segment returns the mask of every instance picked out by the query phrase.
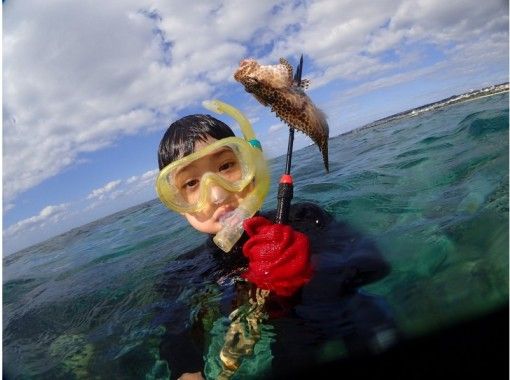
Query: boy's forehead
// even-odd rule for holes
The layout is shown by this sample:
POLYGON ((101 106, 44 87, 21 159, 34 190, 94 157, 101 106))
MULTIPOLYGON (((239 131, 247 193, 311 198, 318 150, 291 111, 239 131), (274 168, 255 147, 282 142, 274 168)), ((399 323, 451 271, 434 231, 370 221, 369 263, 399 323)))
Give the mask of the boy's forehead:
POLYGON ((204 148, 217 141, 219 141, 218 140, 208 135, 206 140, 197 140, 194 145, 194 152, 196 152, 204 148))
MULTIPOLYGON (((177 169, 176 174, 178 174, 192 170, 202 166, 202 163, 214 162, 225 157, 225 153, 230 155, 234 154, 232 149, 228 146, 223 146, 205 155, 200 157, 177 169)), ((211 144, 205 144, 202 146, 195 150, 195 153, 201 149, 206 147, 211 144)))
POLYGON ((209 135, 207 135, 205 139, 198 139, 194 141, 192 141, 192 147, 191 151, 186 150, 188 149, 183 149, 174 161, 178 161, 182 159, 203 149, 218 140, 214 138, 209 135))

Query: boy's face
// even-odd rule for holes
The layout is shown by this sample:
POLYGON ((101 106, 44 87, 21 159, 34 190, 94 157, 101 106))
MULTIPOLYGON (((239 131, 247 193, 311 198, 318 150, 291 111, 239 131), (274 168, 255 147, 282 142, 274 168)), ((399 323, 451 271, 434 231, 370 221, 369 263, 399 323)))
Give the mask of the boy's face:
MULTIPOLYGON (((235 181, 241 178, 241 171, 240 164, 235 154, 227 147, 217 150, 205 156, 198 159, 182 169, 176 176, 176 181, 178 184, 181 194, 188 202, 193 203, 198 196, 201 176, 208 172, 211 172, 219 175, 230 181, 235 181)), ((253 188, 252 183, 240 192, 236 193, 232 193, 219 186, 212 186, 210 189, 209 203, 199 212, 182 214, 195 229, 204 233, 215 234, 219 232, 223 227, 220 222, 222 216, 226 213, 235 210, 243 199, 250 193, 253 188)), ((209 145, 217 140, 209 136, 205 142, 199 141, 195 144, 195 152, 209 145)))

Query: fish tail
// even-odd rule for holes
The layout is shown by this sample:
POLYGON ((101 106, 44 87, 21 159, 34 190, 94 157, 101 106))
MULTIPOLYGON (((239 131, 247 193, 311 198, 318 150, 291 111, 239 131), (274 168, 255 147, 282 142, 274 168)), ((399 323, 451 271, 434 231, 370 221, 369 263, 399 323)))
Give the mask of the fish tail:
POLYGON ((323 160, 326 171, 329 172, 329 157, 328 148, 329 130, 329 126, 326 119, 326 114, 322 110, 315 106, 314 114, 319 125, 320 125, 320 129, 323 133, 323 140, 321 144, 318 144, 323 157, 323 160))
POLYGON ((329 164, 328 145, 328 140, 327 140, 322 144, 324 145, 320 148, 323 158, 323 160, 326 171, 329 173, 329 164))

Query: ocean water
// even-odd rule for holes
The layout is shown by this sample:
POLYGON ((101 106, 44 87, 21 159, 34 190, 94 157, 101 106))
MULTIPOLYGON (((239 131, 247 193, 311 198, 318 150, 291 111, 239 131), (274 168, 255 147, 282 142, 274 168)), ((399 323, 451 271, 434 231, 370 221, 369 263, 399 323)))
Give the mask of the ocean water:
MULTIPOLYGON (((394 313, 396 322, 406 337, 426 335, 446 326, 489 313, 508 303, 508 204, 508 126, 508 93, 477 99, 332 138, 330 142, 330 173, 325 175, 317 148, 310 146, 295 152, 292 169, 295 181, 294 201, 314 201, 341 220, 373 238, 392 268, 388 277, 364 287, 364 291, 384 298, 394 313)), ((4 376, 10 379, 166 378, 170 370, 160 356, 158 348, 166 327, 157 320, 160 310, 171 310, 172 306, 157 287, 175 267, 176 257, 200 244, 205 238, 187 225, 183 219, 164 208, 156 199, 81 227, 3 259, 3 356, 4 376)), ((223 335, 226 329, 225 318, 211 321, 211 335, 223 335)), ((275 183, 283 169, 284 157, 270 161, 275 183)), ((260 344, 254 349, 263 364, 269 345, 260 344)), ((186 297, 186 283, 169 284, 176 293, 186 297)), ((263 209, 273 209, 277 203, 270 197, 263 209)), ((200 267, 188 266, 185 271, 199 271, 200 267)), ((187 274, 182 272, 177 278, 185 279, 187 274)), ((273 182, 271 194, 275 194, 276 186, 273 182)))

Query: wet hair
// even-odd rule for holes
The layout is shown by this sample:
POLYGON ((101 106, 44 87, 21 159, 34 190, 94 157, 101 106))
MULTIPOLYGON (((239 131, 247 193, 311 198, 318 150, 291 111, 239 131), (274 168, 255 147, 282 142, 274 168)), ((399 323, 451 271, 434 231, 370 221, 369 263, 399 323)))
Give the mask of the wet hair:
POLYGON ((217 140, 229 137, 236 136, 228 125, 217 119, 209 115, 199 114, 194 114, 182 118, 174 122, 169 126, 160 143, 158 150, 158 164, 160 170, 172 162, 194 152, 195 145, 197 141, 206 142, 209 136, 217 140))

